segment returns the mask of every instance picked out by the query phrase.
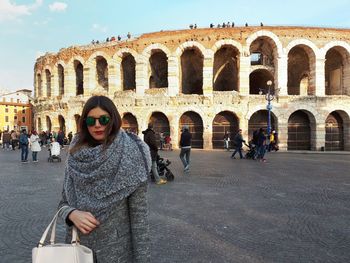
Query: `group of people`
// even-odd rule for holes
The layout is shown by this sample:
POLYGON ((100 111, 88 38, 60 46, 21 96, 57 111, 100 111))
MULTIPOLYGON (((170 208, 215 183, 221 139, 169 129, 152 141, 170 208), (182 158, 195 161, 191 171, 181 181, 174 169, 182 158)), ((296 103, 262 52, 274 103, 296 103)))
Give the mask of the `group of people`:
MULTIPOLYGON (((232 152, 231 158, 235 159, 235 156, 238 151, 240 158, 241 159, 245 158, 242 153, 243 143, 249 148, 249 156, 251 159, 258 160, 262 162, 266 162, 265 155, 266 151, 273 151, 271 150, 277 151, 279 150, 278 143, 278 134, 274 129, 270 134, 270 136, 266 135, 263 127, 259 129, 254 131, 252 138, 247 145, 246 142, 243 138, 242 133, 242 129, 239 129, 233 140, 235 150, 232 152)), ((227 131, 224 136, 224 148, 229 150, 229 145, 230 137, 227 131)))

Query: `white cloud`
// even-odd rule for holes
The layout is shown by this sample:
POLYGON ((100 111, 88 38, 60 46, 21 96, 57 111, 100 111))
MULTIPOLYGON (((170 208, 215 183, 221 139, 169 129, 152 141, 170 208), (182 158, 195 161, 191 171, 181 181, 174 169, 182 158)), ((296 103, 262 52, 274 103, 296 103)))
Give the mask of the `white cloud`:
POLYGON ((23 5, 18 5, 13 2, 14 1, 6 0, 0 0, 0 22, 8 20, 14 20, 19 19, 19 17, 26 15, 31 15, 32 10, 33 11, 42 5, 43 1, 44 0, 36 0, 33 4, 23 5))
POLYGON ((66 3, 62 2, 54 2, 53 4, 49 5, 49 7, 50 11, 55 12, 61 12, 65 11, 68 5, 66 3))
POLYGON ((37 59, 41 56, 45 55, 45 52, 41 51, 37 51, 35 55, 36 60, 37 59))
POLYGON ((108 30, 109 29, 105 26, 104 26, 97 24, 93 24, 92 26, 92 30, 97 31, 104 33, 106 33, 108 30))

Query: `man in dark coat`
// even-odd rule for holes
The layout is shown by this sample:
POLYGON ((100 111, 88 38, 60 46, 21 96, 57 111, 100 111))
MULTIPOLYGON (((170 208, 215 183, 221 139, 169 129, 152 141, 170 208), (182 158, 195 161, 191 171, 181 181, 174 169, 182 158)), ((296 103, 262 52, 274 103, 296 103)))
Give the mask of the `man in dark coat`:
POLYGON ((187 125, 184 125, 182 131, 180 141, 181 152, 180 153, 180 158, 182 162, 184 167, 184 171, 187 172, 189 171, 190 159, 191 148, 191 144, 192 136, 187 125))
POLYGON ((145 143, 149 146, 151 154, 152 160, 152 173, 155 179, 156 183, 156 184, 160 185, 161 184, 165 184, 167 181, 164 179, 159 177, 157 166, 158 146, 157 146, 155 133, 153 129, 153 124, 149 123, 148 125, 148 129, 142 132, 144 135, 144 139, 145 143))
POLYGON ((242 131, 240 128, 239 130, 235 136, 234 139, 235 146, 235 150, 232 155, 231 158, 235 159, 235 154, 238 152, 240 156, 240 159, 243 159, 242 151, 243 143, 245 143, 245 139, 244 141, 242 135, 242 131))

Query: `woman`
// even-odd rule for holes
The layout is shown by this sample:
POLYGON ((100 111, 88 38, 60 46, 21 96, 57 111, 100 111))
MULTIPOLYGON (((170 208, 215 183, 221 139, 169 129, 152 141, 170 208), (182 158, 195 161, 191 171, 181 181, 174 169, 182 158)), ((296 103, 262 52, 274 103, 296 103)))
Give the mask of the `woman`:
POLYGON ((58 208, 64 207, 60 214, 69 226, 75 225, 79 231, 81 243, 94 251, 95 261, 99 263, 124 262, 150 262, 148 219, 148 208, 146 195, 147 191, 147 180, 151 165, 151 159, 148 146, 135 135, 126 133, 121 128, 121 118, 113 102, 105 96, 92 96, 84 106, 79 124, 80 132, 73 138, 70 148, 65 173, 65 177, 61 201, 58 208))
POLYGON ((30 139, 30 147, 32 152, 32 156, 33 162, 38 162, 37 155, 41 150, 40 142, 39 144, 40 139, 36 131, 33 131, 31 135, 29 141, 30 139))

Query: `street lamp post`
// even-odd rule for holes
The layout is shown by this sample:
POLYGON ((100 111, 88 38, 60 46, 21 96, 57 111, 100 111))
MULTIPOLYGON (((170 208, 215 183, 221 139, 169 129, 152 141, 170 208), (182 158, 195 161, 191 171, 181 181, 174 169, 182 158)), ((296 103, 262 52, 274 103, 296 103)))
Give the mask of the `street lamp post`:
POLYGON ((271 91, 272 82, 270 79, 267 83, 268 89, 266 95, 265 93, 265 98, 267 102, 268 117, 268 121, 267 132, 268 138, 270 138, 271 128, 271 113, 272 107, 271 102, 274 98, 274 94, 271 91))

